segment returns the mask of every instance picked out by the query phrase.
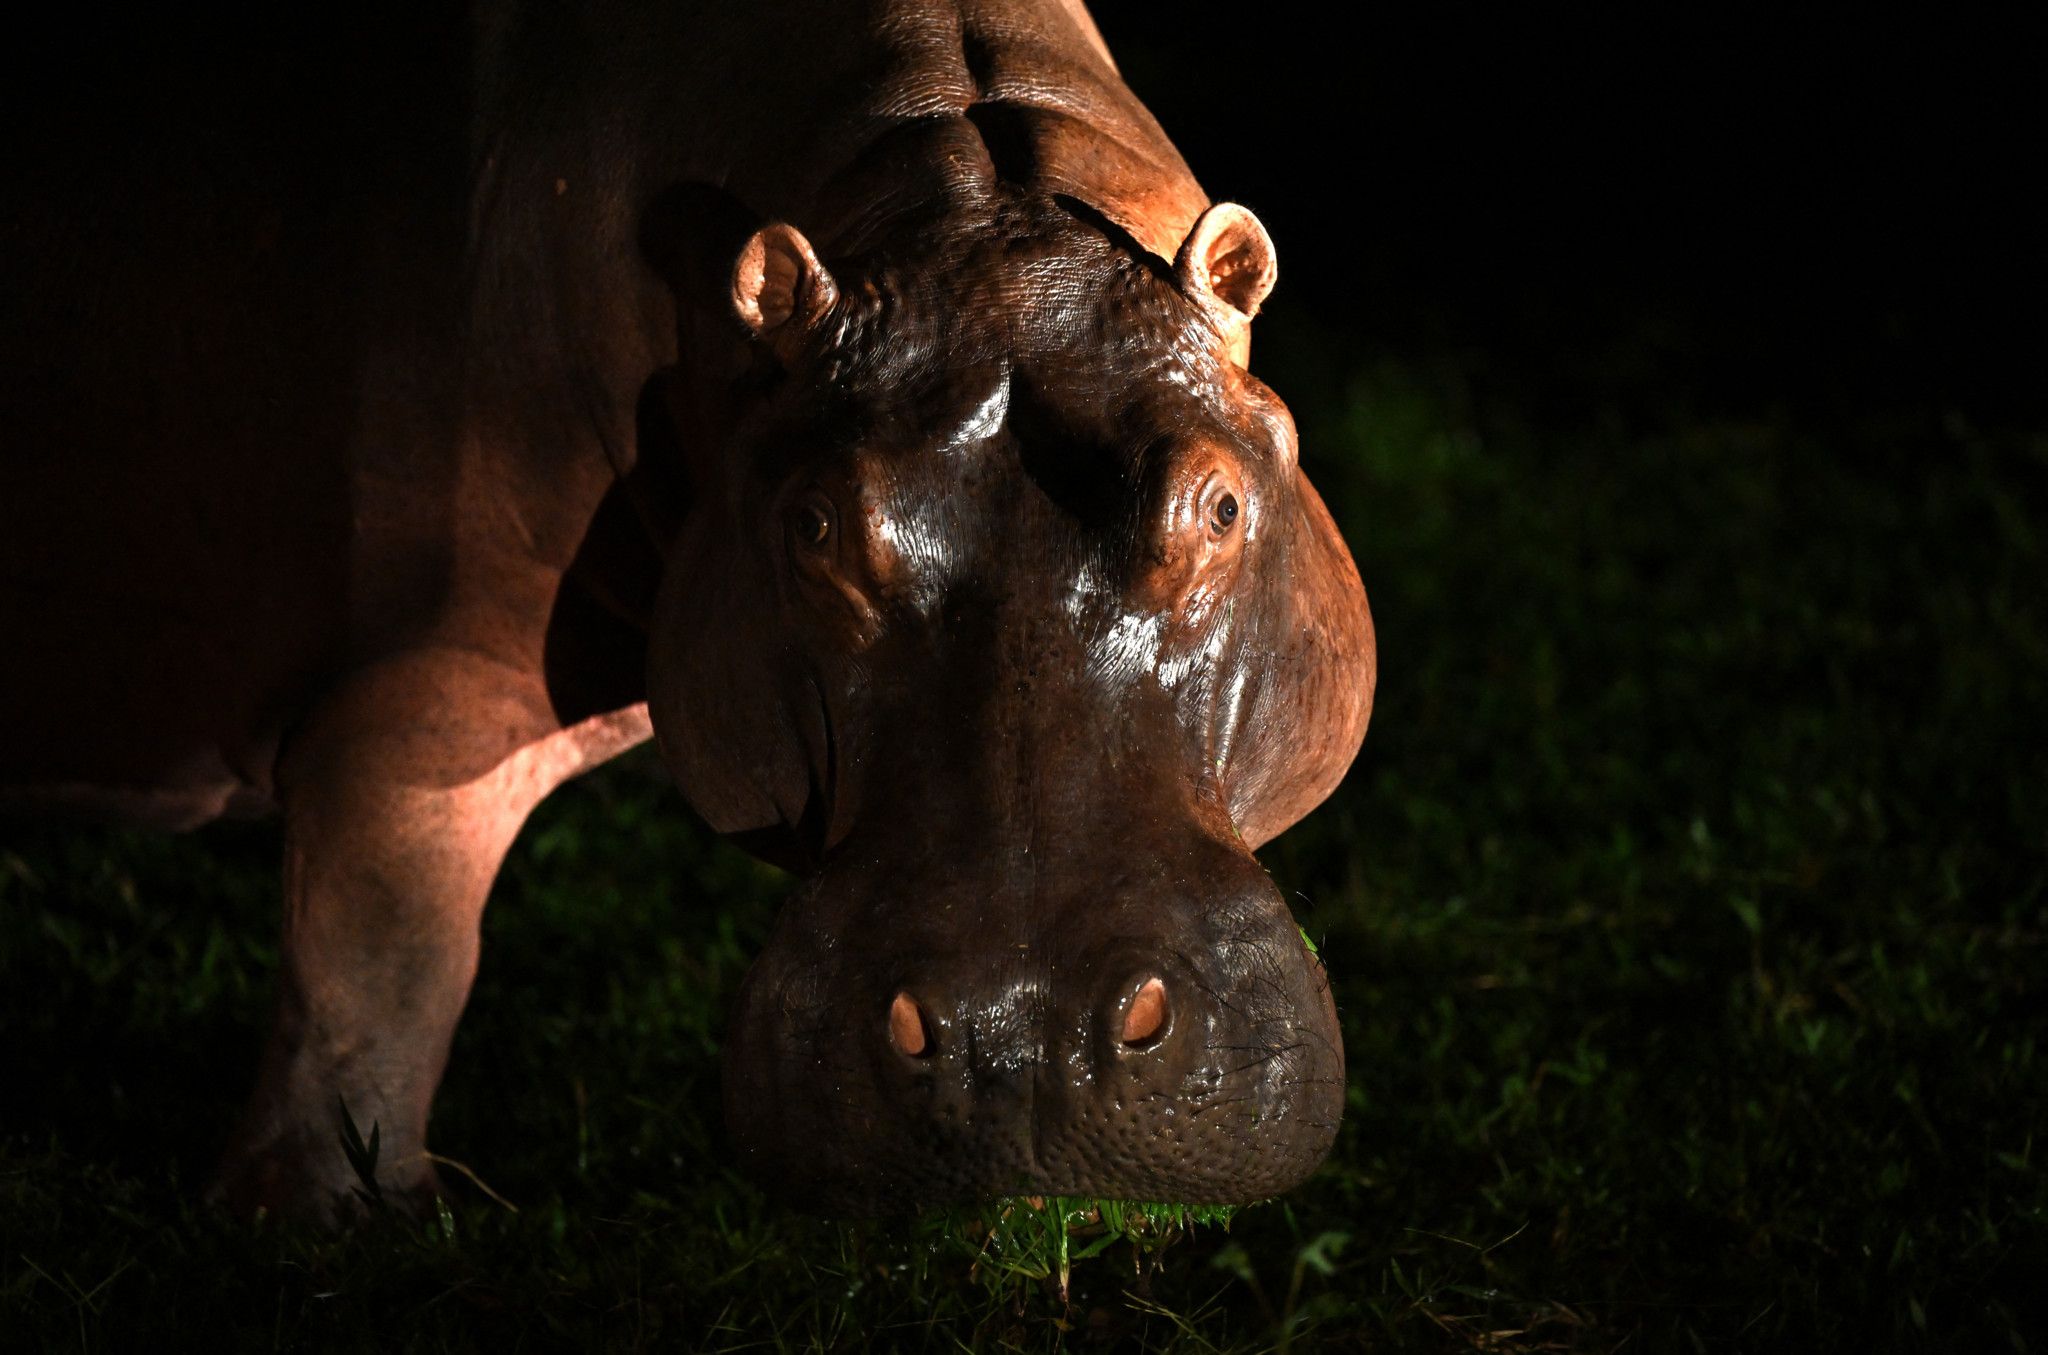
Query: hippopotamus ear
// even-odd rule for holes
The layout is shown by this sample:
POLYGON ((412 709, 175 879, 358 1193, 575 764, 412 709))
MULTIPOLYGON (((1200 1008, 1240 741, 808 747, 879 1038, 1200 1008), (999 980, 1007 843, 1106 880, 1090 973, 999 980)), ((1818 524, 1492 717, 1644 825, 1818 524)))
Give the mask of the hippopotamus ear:
POLYGON ((1180 249, 1174 266, 1182 290, 1205 311, 1222 336, 1227 353, 1240 367, 1248 361, 1249 324, 1277 280, 1277 265, 1272 241, 1254 213, 1236 203, 1217 203, 1200 215, 1180 249))
POLYGON ((798 356, 837 298, 837 286, 804 235, 792 225, 771 223, 719 186, 688 180, 669 187, 650 202, 639 225, 641 255, 674 290, 677 300, 691 310, 707 313, 728 311, 787 365, 798 356))
POLYGON ((782 641, 766 620, 777 613, 772 587, 728 521, 702 512, 688 517, 671 551, 649 636, 647 679, 649 711, 662 755, 684 796, 716 832, 771 837, 797 829, 809 817, 814 777, 807 750, 825 747, 825 733, 817 726, 815 694, 781 690, 771 659, 782 641))
POLYGON ((738 318, 788 366, 796 361, 838 297, 836 284, 802 233, 790 225, 775 222, 758 230, 743 244, 731 274, 731 301, 738 318))

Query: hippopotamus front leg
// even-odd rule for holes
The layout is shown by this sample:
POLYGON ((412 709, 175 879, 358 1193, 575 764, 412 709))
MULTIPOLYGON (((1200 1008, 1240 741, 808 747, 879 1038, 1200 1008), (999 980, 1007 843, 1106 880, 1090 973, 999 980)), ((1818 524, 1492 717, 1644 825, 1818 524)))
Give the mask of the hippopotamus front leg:
POLYGON ((561 781, 647 737, 645 707, 622 709, 563 729, 538 678, 467 648, 410 651, 352 676, 320 706, 292 739, 278 772, 285 813, 284 920, 279 1001, 255 1091, 212 1187, 214 1196, 242 1213, 263 1209, 325 1218, 346 1209, 360 1181, 343 1148, 342 1105, 364 1134, 379 1133, 376 1179, 381 1197, 418 1204, 438 1190, 425 1139, 430 1107, 477 966, 480 916, 501 861, 529 811, 561 781))

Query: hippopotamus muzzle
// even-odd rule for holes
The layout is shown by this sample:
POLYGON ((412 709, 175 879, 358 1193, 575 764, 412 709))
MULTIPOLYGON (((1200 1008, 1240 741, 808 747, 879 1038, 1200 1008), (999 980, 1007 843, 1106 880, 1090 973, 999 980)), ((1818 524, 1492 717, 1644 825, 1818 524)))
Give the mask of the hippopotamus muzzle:
POLYGON ((736 1153, 777 1194, 824 1213, 870 1213, 1022 1192, 1223 1204, 1265 1198, 1302 1181, 1330 1148, 1343 1104, 1343 1059, 1330 986, 1252 851, 1327 796, 1359 747, 1375 677, 1371 620, 1350 555, 1296 461, 1295 426, 1278 399, 1244 369, 1247 325, 1274 276, 1270 241, 1251 213, 1225 203, 1201 216, 1171 266, 1071 202, 1003 191, 919 239, 906 260, 887 242, 827 264, 793 225, 762 225, 740 244, 728 301, 754 345, 736 384, 673 393, 723 443, 696 468, 696 508, 668 561, 650 649, 650 714, 678 784, 713 825, 807 874, 743 988, 729 1030, 724 1097, 736 1153))
MULTIPOLYGON (((872 1214, 1000 1195, 1055 1194, 1233 1204, 1269 1197, 1301 1181, 1329 1150, 1343 1105, 1343 1062, 1334 1006, 1321 964, 1307 951, 1278 892, 1241 846, 1191 831, 1142 868, 1062 880, 1058 900, 991 907, 993 893, 960 879, 923 881, 881 859, 862 858, 830 870, 793 900, 739 998, 726 1052, 726 1118, 744 1164, 785 1199, 832 1214, 872 1214)), ((1120 857, 1128 843, 1103 844, 1120 857)))

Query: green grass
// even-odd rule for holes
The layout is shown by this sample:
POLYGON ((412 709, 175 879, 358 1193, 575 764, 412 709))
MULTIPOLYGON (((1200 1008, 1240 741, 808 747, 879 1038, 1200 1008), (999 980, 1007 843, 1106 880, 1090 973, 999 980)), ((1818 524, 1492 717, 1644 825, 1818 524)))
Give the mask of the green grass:
POLYGON ((216 1348, 1041 1350, 1113 1340, 1163 1349, 2041 1349, 2048 1258, 2048 600, 2048 439, 1935 411, 1819 416, 1681 406, 1649 375, 1642 404, 1545 415, 1458 365, 1342 365, 1301 336, 1261 360, 1300 415, 1311 468, 1351 538, 1379 620, 1383 685, 1367 749, 1337 797, 1263 854, 1334 975, 1349 1058, 1349 1111, 1330 1164, 1301 1191, 1208 1228, 1012 1201, 978 1217, 840 1225, 775 1211, 731 1171, 716 1113, 720 1024, 784 883, 696 827, 644 757, 572 785, 542 809, 517 848, 487 919, 484 967, 437 1111, 436 1141, 506 1204, 463 1179, 447 1216, 327 1237, 221 1223, 189 1203, 251 1074, 273 965, 275 828, 227 825, 185 839, 6 827, 0 866, 0 1349, 216 1348))

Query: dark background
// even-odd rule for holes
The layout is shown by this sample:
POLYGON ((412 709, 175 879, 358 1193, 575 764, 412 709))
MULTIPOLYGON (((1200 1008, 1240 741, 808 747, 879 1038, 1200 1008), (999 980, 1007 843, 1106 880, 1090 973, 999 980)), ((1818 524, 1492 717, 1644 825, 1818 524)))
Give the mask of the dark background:
MULTIPOLYGON (((1053 1348, 1107 1341, 1177 1349, 2034 1349, 2047 1264, 2048 776, 2039 733, 2048 723, 2048 410, 2042 406, 2039 47, 1959 17, 1790 23, 1781 15, 1502 14, 1468 7, 1182 6, 1104 1, 1097 17, 1124 72, 1213 195, 1252 206, 1278 242, 1281 282, 1257 327, 1252 364, 1296 412, 1306 467, 1344 529, 1373 600, 1383 666, 1372 732, 1341 790, 1261 854, 1329 963, 1345 1031, 1350 1101, 1332 1159, 1303 1189, 1172 1248, 1139 1280, 1120 1248, 1075 1267, 1071 1304, 956 1219, 849 1229, 771 1208, 733 1171, 716 1108, 724 1020, 788 884, 695 824, 648 755, 575 781, 541 806, 507 864, 486 917, 483 967, 436 1110, 435 1141, 521 1208, 516 1215, 464 1183, 447 1224, 386 1220, 339 1238, 231 1226, 193 1203, 245 1087, 271 1002, 278 856, 275 824, 223 824, 189 837, 0 825, 0 1346, 138 1348, 172 1335, 218 1349, 1053 1348)), ((12 54, 89 108, 93 48, 62 69, 23 43, 12 54)), ((214 63, 170 46, 152 68, 173 84, 214 63)), ((207 35, 164 9, 152 20, 198 51, 207 35)), ((367 15, 333 15, 353 44, 380 41, 367 15)))
POLYGON ((1450 360, 1543 405, 1651 404, 1670 413, 1961 409, 1986 420, 2037 415, 2044 358, 2041 215, 2026 205, 2048 153, 2027 35, 1959 17, 1821 19, 1717 7, 1572 15, 1471 6, 1265 6, 1227 11, 1105 3, 1096 17, 1129 82, 1153 110, 1212 196, 1240 200, 1262 214, 1279 246, 1282 271, 1267 330, 1305 312, 1349 348, 1450 360))

